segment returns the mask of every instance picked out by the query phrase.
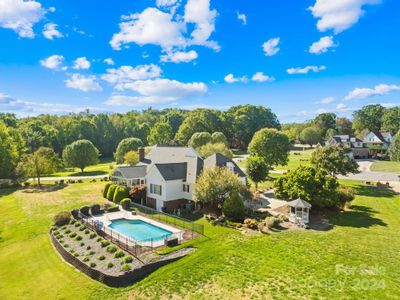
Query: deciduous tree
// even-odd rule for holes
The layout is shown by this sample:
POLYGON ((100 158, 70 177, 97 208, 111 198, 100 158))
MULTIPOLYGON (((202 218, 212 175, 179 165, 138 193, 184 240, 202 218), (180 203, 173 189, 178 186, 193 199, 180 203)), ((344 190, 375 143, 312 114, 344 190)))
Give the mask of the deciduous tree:
POLYGON ((312 153, 311 160, 311 164, 318 170, 322 169, 326 171, 333 176, 339 175, 346 175, 350 173, 359 173, 358 166, 357 162, 353 159, 349 157, 350 149, 333 146, 326 147, 322 147, 317 149, 312 153))
POLYGON ((90 165, 94 165, 98 163, 99 153, 98 149, 93 145, 93 143, 87 140, 78 140, 69 145, 66 146, 63 152, 62 156, 64 161, 67 166, 79 168, 83 174, 85 168, 90 165))
POLYGON ((389 148, 389 155, 391 160, 394 161, 400 162, 400 129, 396 135, 395 135, 389 148))
POLYGON ((311 147, 321 141, 322 141, 322 137, 321 132, 318 128, 312 126, 306 128, 301 132, 300 137, 301 142, 307 144, 311 147))
POLYGON ((160 144, 167 144, 172 141, 173 137, 173 132, 172 128, 168 123, 164 122, 159 122, 154 125, 154 126, 150 131, 150 133, 148 137, 148 141, 149 145, 160 144))
POLYGON ((206 158, 216 153, 220 153, 229 158, 233 158, 233 154, 232 151, 228 148, 226 144, 222 143, 209 143, 204 145, 197 149, 198 154, 204 158, 206 158))
POLYGON ((130 137, 132 138, 127 138, 122 140, 118 145, 118 146, 114 155, 117 162, 119 164, 123 163, 124 157, 125 154, 130 151, 136 151, 141 147, 143 146, 143 142, 139 139, 134 137, 130 137))
POLYGON ((258 188, 258 183, 264 181, 268 175, 269 169, 268 165, 267 165, 262 157, 258 156, 250 156, 246 161, 246 172, 249 177, 255 184, 256 191, 258 188))

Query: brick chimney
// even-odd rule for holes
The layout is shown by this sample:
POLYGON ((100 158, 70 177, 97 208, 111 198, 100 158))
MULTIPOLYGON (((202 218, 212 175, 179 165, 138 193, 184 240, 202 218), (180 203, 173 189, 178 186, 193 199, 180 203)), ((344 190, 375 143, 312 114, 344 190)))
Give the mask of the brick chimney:
POLYGON ((142 162, 144 161, 145 155, 145 149, 142 147, 138 149, 139 155, 139 161, 142 162))

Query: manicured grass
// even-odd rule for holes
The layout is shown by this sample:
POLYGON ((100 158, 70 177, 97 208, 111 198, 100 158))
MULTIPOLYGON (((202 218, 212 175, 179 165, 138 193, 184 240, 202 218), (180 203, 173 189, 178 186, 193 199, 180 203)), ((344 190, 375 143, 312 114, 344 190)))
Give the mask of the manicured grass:
POLYGON ((310 165, 309 161, 311 157, 311 155, 315 149, 311 149, 303 150, 299 149, 301 150, 294 150, 290 151, 289 160, 288 164, 284 166, 279 165, 274 168, 277 170, 289 170, 294 169, 301 165, 305 165, 306 166, 310 165))
POLYGON ((0 293, 0 299, 59 299, 155 299, 159 298, 216 299, 246 299, 250 298, 297 299, 397 299, 400 282, 400 264, 398 258, 400 247, 400 198, 392 192, 360 185, 357 181, 342 181, 356 188, 358 194, 352 209, 332 217, 333 229, 327 232, 305 231, 290 231, 264 235, 246 236, 232 229, 209 225, 203 218, 197 221, 205 225, 206 236, 189 242, 187 246, 197 247, 197 251, 187 257, 163 267, 135 285, 122 289, 109 288, 76 271, 60 259, 51 246, 48 231, 52 218, 57 212, 90 203, 100 202, 100 184, 75 184, 53 192, 39 193, 26 193, 10 189, 0 191, 0 293), (362 268, 375 268, 379 275, 362 274, 362 268), (352 274, 343 274, 343 268, 352 274))
POLYGON ((373 163, 371 167, 371 171, 379 171, 384 172, 395 173, 400 174, 400 162, 384 161, 377 161, 373 163))
POLYGON ((83 173, 77 168, 65 168, 64 170, 54 173, 50 175, 46 175, 46 177, 57 177, 78 176, 85 176, 108 175, 116 164, 113 158, 101 158, 99 164, 91 166, 89 166, 85 169, 83 173))

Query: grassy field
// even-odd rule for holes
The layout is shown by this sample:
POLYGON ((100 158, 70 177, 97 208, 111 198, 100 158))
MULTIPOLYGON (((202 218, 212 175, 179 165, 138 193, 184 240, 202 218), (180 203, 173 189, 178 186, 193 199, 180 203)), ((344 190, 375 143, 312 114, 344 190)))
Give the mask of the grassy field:
POLYGON ((279 165, 274 168, 277 170, 289 170, 294 169, 301 165, 305 165, 307 166, 311 163, 309 162, 312 152, 316 149, 308 149, 306 150, 294 150, 290 151, 288 164, 284 166, 279 165))
POLYGON ((395 173, 400 174, 400 162, 384 161, 377 161, 373 163, 371 167, 371 171, 379 171, 384 172, 395 173))
POLYGON ((360 185, 356 182, 343 181, 357 189, 358 194, 352 209, 332 217, 333 229, 325 232, 309 231, 290 231, 264 235, 247 236, 231 229, 212 226, 202 219, 198 221, 205 225, 206 237, 189 242, 198 250, 188 257, 163 267, 135 285, 119 289, 109 288, 87 277, 62 261, 51 246, 48 231, 53 216, 59 211, 74 208, 84 204, 101 202, 99 183, 74 184, 58 190, 36 193, 10 189, 0 191, 0 299, 205 299, 351 299, 398 299, 398 288, 400 284, 400 264, 398 258, 400 250, 400 199, 394 193, 360 185))
POLYGON ((78 176, 89 176, 104 175, 108 175, 113 168, 116 164, 113 158, 101 158, 99 164, 91 166, 89 166, 85 169, 83 173, 81 173, 80 169, 76 168, 66 168, 58 172, 54 173, 50 175, 46 175, 46 177, 57 177, 78 176))

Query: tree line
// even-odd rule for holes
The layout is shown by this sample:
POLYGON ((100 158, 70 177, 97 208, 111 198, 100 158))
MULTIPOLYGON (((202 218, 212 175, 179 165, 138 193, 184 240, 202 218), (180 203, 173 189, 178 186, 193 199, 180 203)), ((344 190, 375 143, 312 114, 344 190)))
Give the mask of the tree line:
MULTIPOLYGON (((14 114, 6 113, 0 113, 0 178, 12 178, 17 176, 17 165, 23 161, 31 161, 32 157, 26 157, 35 153, 40 149, 47 148, 38 153, 49 155, 48 149, 52 149, 55 158, 61 158, 67 147, 77 141, 85 140, 90 142, 98 151, 98 155, 104 157, 119 157, 117 148, 121 141, 128 138, 135 138, 137 143, 144 146, 149 145, 171 143, 187 145, 194 133, 201 132, 215 133, 220 132, 226 137, 229 147, 242 149, 246 149, 255 132, 264 127, 280 129, 280 124, 275 114, 268 107, 249 105, 237 105, 225 111, 210 109, 196 109, 191 111, 179 109, 170 109, 158 110, 150 108, 142 111, 131 111, 126 113, 94 114, 89 111, 61 116, 45 114, 35 117, 17 118, 14 114)), ((94 153, 89 148, 85 148, 88 152, 94 153)))

